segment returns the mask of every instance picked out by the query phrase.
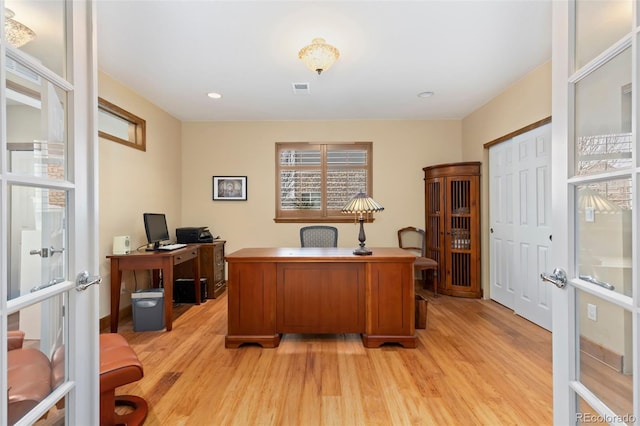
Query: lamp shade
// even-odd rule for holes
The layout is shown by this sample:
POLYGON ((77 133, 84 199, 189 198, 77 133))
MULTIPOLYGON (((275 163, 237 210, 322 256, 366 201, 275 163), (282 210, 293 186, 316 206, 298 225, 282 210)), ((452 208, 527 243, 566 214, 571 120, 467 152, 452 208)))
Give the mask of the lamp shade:
POLYGON ((310 70, 315 71, 319 74, 324 71, 330 68, 333 63, 338 59, 340 54, 337 48, 328 44, 326 44, 324 38, 314 38, 311 44, 302 48, 299 52, 299 57, 310 70))
POLYGON ((359 214, 368 213, 378 212, 384 210, 384 207, 379 204, 365 193, 359 191, 341 210, 341 212, 346 214, 353 213, 359 214))

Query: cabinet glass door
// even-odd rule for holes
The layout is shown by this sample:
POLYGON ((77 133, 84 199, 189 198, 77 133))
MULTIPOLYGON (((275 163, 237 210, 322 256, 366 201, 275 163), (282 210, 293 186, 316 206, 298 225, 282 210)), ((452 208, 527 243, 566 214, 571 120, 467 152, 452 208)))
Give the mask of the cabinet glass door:
POLYGON ((437 276, 433 278, 439 281, 443 276, 443 248, 444 222, 443 218, 444 214, 444 202, 443 197, 444 193, 442 192, 443 182, 443 178, 435 178, 426 181, 427 190, 426 193, 426 242, 426 257, 435 260, 438 264, 437 276))
POLYGON ((471 181, 464 179, 448 179, 449 215, 447 220, 449 228, 446 234, 446 244, 449 248, 451 253, 447 277, 450 286, 471 287, 471 242, 470 189, 471 181))

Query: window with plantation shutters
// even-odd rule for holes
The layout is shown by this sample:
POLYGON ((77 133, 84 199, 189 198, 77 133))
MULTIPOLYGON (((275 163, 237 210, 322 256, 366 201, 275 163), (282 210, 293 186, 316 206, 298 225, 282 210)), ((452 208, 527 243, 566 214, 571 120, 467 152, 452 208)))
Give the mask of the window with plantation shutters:
POLYGON ((372 175, 372 142, 355 142, 326 144, 312 143, 276 143, 276 222, 345 222, 354 221, 352 217, 340 213, 341 208, 358 192, 372 193, 371 179, 372 175))

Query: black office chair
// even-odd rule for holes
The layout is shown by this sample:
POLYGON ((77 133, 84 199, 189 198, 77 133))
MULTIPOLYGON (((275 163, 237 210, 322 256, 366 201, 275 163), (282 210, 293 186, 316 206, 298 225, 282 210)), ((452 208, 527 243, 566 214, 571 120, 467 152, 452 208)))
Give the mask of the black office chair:
POLYGON ((337 227, 320 225, 316 225, 314 226, 308 226, 300 228, 300 237, 301 247, 337 247, 338 232, 337 227))

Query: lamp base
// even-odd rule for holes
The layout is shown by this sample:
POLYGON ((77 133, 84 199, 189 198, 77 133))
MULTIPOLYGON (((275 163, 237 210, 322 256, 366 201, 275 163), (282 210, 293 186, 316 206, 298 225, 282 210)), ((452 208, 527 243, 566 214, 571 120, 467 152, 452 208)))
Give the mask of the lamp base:
POLYGON ((359 237, 358 239, 360 243, 358 249, 354 250, 353 254, 358 255, 371 255, 372 251, 366 248, 365 247, 365 242, 366 238, 363 225, 364 221, 362 214, 361 214, 359 218, 359 223, 360 227, 359 232, 359 237))
POLYGON ((353 251, 353 254, 358 255, 371 255, 372 253, 372 251, 366 248, 362 247, 360 247, 353 251))

